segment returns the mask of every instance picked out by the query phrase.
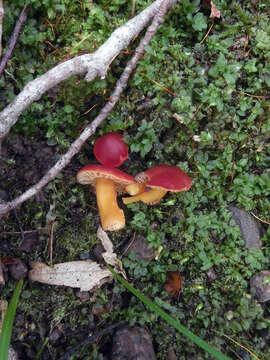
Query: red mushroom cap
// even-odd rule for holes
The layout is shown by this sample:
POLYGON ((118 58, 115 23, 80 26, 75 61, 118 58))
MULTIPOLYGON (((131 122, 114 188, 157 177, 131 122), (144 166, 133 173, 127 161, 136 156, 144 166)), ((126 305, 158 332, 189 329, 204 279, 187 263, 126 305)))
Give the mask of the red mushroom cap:
POLYGON ((106 167, 102 165, 96 164, 91 164, 83 167, 77 174, 77 181, 82 184, 89 184, 94 185, 97 178, 103 178, 110 179, 114 181, 116 186, 116 190, 119 192, 123 192, 125 187, 130 184, 135 182, 134 177, 118 169, 114 168, 106 167))
POLYGON ((104 135, 99 138, 96 142, 94 146, 94 153, 96 158, 99 162, 105 166, 110 167, 115 167, 119 166, 127 159, 128 155, 128 145, 122 140, 123 136, 120 134, 113 132, 104 135))
POLYGON ((138 174, 135 178, 137 182, 145 182, 147 187, 164 189, 165 190, 176 192, 187 190, 189 190, 191 184, 191 180, 189 176, 176 166, 164 165, 160 165, 151 168, 143 172, 138 174))

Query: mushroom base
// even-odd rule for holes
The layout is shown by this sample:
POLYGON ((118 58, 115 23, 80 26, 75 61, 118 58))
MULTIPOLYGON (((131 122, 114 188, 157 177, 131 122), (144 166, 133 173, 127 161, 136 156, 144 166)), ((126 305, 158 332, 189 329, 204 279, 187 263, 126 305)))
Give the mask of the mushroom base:
POLYGON ((140 201, 144 202, 146 204, 154 205, 158 203, 165 195, 168 192, 165 190, 159 189, 155 189, 155 188, 150 190, 134 196, 130 197, 122 198, 124 204, 128 204, 140 201))
POLYGON ((136 195, 143 193, 145 190, 146 184, 144 183, 133 183, 135 184, 131 184, 127 186, 126 187, 125 189, 128 194, 133 196, 136 195))
POLYGON ((96 181, 96 195, 97 201, 101 222, 102 227, 104 231, 117 231, 122 229, 125 225, 125 219, 123 211, 118 207, 117 200, 117 196, 113 180, 102 178, 98 178, 96 181))

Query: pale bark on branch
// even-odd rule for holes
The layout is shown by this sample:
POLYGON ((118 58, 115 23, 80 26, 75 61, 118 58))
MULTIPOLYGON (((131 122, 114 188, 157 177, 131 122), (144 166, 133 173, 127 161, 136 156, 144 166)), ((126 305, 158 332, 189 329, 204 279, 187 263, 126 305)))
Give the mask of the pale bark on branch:
MULTIPOLYGON (((105 78, 107 70, 113 60, 123 49, 127 47, 131 40, 140 33, 155 14, 160 5, 163 0, 157 0, 138 15, 130 20, 124 25, 116 29, 109 38, 96 52, 75 57, 56 66, 38 78, 28 83, 11 104, 6 107, 0 114, 0 152, 1 150, 1 143, 24 110, 35 101, 39 100, 44 93, 61 82, 73 75, 86 74, 85 80, 90 81, 98 77, 105 78)), ((172 0, 172 4, 177 2, 177 0, 172 0)))
POLYGON ((13 209, 31 197, 37 194, 49 181, 53 180, 60 171, 69 163, 73 156, 79 152, 84 143, 91 135, 95 133, 96 129, 102 121, 106 119, 108 115, 112 110, 119 99, 121 94, 126 87, 129 78, 144 50, 156 32, 169 6, 171 6, 174 0, 164 0, 159 2, 160 7, 156 9, 156 13, 152 23, 147 30, 144 37, 140 42, 132 58, 128 63, 119 80, 118 80, 115 88, 109 99, 110 99, 102 109, 99 114, 92 123, 87 126, 81 134, 71 145, 69 149, 43 177, 40 181, 14 200, 6 203, 0 203, 0 214, 4 214, 13 209))

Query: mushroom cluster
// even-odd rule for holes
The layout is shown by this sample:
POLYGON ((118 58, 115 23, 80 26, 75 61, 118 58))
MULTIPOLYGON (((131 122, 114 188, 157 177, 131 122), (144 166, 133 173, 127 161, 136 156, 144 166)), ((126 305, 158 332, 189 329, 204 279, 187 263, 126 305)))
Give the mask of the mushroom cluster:
POLYGON ((120 209, 117 202, 117 194, 127 193, 132 196, 122 198, 124 204, 128 204, 140 201, 150 205, 155 205, 163 198, 168 191, 179 192, 189 190, 191 183, 190 177, 177 167, 169 165, 163 165, 155 166, 138 174, 134 177, 116 168, 121 165, 128 156, 128 146, 123 140, 123 136, 117 133, 112 132, 104 135, 97 140, 94 146, 94 152, 96 159, 103 165, 97 164, 85 165, 77 174, 77 181, 82 184, 86 184, 94 186, 96 190, 96 195, 102 228, 106 231, 117 231, 125 227, 125 218, 123 210, 120 209))
POLYGON ((94 186, 96 191, 96 196, 102 228, 106 231, 117 231, 122 229, 125 225, 125 218, 123 210, 120 209, 117 202, 117 194, 121 194, 126 192, 125 188, 129 185, 135 183, 134 177, 116 168, 116 166, 120 166, 128 156, 128 146, 122 140, 123 136, 117 133, 108 133, 98 139, 94 146, 94 152, 96 159, 103 165, 93 164, 84 166, 77 174, 77 181, 81 184, 86 184, 94 186))

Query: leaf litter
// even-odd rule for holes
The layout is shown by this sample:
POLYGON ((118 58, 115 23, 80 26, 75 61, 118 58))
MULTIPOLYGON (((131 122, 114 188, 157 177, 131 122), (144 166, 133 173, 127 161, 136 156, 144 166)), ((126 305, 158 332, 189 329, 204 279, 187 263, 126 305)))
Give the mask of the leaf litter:
MULTIPOLYGON (((75 288, 80 288, 81 291, 90 291, 101 286, 105 283, 109 282, 113 279, 111 272, 96 262, 89 260, 83 261, 74 261, 56 264, 53 266, 49 266, 41 262, 30 262, 31 269, 29 273, 29 280, 36 281, 50 285, 60 285, 75 288)), ((97 232, 97 236, 101 241, 105 251, 102 255, 105 262, 114 267, 117 272, 121 274, 126 278, 127 278, 121 262, 113 251, 113 245, 106 232, 100 226, 97 232)))

